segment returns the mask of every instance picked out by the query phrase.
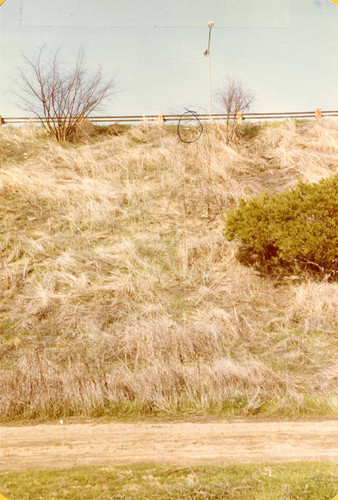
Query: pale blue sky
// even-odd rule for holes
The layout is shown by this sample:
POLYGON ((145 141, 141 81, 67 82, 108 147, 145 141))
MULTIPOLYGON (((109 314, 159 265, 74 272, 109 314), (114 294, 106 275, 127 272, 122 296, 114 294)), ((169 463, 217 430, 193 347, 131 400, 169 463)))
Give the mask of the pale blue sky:
MULTIPOLYGON (((94 70, 100 65, 107 76, 117 74, 116 81, 120 91, 104 108, 106 114, 145 114, 179 112, 186 106, 201 112, 208 112, 208 60, 202 55, 207 45, 209 19, 216 23, 212 31, 211 48, 212 86, 214 95, 228 75, 240 79, 256 93, 256 99, 252 111, 308 111, 320 107, 324 109, 338 109, 338 6, 328 0, 144 0, 7 0, 0 8, 0 115, 11 116, 22 114, 11 91, 22 61, 22 52, 29 57, 36 55, 40 47, 45 44, 52 50, 60 46, 65 60, 71 63, 80 47, 84 48, 87 65, 94 70)), ((214 97, 213 112, 221 111, 214 97)))

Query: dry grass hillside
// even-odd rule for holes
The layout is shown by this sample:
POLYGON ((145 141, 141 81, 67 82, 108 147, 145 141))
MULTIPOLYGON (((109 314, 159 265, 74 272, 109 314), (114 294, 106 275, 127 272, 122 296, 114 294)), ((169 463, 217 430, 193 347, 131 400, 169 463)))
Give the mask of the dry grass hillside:
POLYGON ((338 121, 325 121, 248 127, 242 140, 232 148, 226 145, 223 126, 213 125, 196 144, 184 145, 173 131, 147 125, 128 128, 118 135, 101 134, 82 143, 62 145, 47 137, 42 130, 27 128, 13 129, 2 127, 0 135, 0 419, 143 414, 193 415, 198 414, 247 415, 259 414, 283 416, 333 414, 338 411, 337 309, 338 283, 303 281, 291 277, 278 281, 260 275, 236 261, 236 244, 227 242, 222 235, 225 213, 242 197, 290 187, 300 178, 314 181, 338 171, 338 121))

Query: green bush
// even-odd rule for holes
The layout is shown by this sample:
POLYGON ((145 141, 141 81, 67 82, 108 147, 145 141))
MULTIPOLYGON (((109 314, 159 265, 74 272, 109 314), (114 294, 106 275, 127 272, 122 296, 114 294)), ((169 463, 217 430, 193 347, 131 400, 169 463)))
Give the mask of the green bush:
POLYGON ((238 206, 228 214, 225 229, 225 235, 228 240, 239 239, 241 243, 239 254, 240 260, 268 272, 279 271, 294 272, 304 269, 334 278, 338 276, 338 173, 317 183, 313 184, 301 182, 293 189, 269 196, 267 193, 249 200, 241 200, 238 206))

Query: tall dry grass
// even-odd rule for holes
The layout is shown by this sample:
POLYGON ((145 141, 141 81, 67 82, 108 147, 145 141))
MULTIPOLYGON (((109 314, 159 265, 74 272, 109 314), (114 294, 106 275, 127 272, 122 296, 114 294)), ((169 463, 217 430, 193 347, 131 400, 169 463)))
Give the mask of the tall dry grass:
POLYGON ((45 418, 63 415, 89 415, 155 412, 170 413, 218 412, 238 415, 263 412, 291 414, 328 412, 337 410, 335 379, 337 334, 337 285, 333 283, 299 283, 291 280, 277 283, 236 262, 236 244, 226 242, 222 234, 225 212, 241 199, 268 190, 283 189, 296 183, 298 178, 316 180, 337 170, 338 125, 336 121, 261 126, 256 136, 248 133, 232 147, 226 144, 224 127, 212 125, 197 143, 186 146, 171 131, 151 126, 134 127, 115 137, 104 136, 78 145, 59 145, 37 129, 0 129, 0 257, 0 418, 32 417, 45 418))

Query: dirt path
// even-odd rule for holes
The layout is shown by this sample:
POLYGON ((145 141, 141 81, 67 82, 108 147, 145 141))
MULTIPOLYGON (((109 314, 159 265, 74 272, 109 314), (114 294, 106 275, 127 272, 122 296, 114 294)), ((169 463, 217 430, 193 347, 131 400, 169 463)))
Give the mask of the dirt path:
POLYGON ((181 464, 245 462, 256 461, 314 461, 327 460, 338 461, 338 421, 328 421, 282 422, 262 422, 232 421, 160 423, 120 423, 48 424, 17 427, 0 427, 0 471, 19 470, 30 468, 55 468, 79 465, 111 465, 143 462, 148 463, 172 463, 181 464))

